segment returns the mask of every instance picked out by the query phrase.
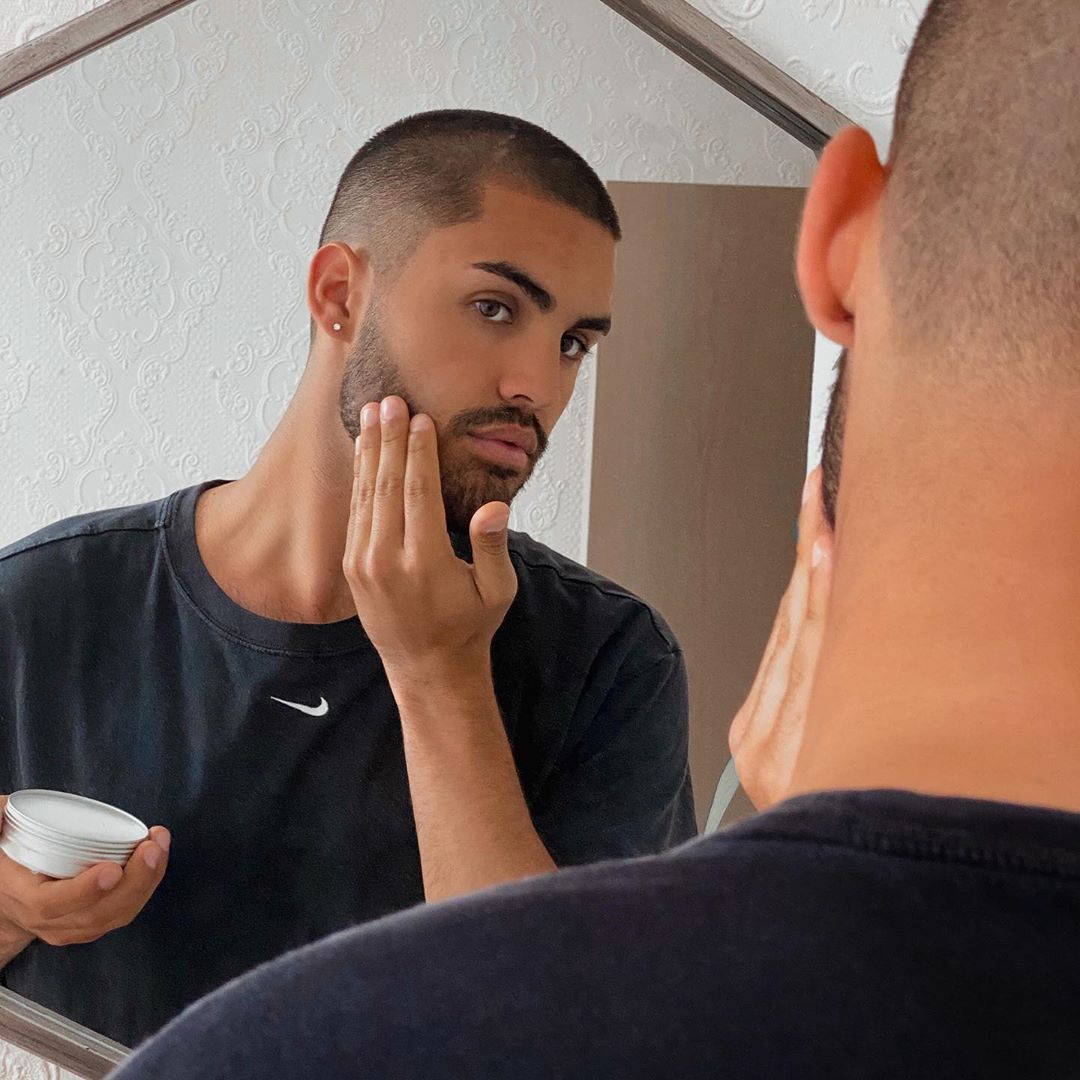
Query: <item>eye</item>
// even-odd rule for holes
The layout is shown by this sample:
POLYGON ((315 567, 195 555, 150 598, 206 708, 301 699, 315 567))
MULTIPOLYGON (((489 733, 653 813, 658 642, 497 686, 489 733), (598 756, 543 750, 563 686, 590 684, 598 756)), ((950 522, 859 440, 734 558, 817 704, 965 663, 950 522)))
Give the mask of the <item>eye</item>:
POLYGON ((496 300, 484 299, 475 302, 474 306, 485 320, 498 323, 507 323, 512 321, 512 313, 508 305, 496 300))
POLYGON ((563 336, 561 345, 562 353, 567 359, 574 360, 582 360, 590 350, 590 346, 582 339, 573 335, 568 334, 563 336))

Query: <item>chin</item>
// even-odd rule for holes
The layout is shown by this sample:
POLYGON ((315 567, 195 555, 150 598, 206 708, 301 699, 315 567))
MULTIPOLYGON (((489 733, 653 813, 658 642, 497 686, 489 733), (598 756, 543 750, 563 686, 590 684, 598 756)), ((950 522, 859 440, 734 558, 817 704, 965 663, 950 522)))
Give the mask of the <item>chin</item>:
POLYGON ((470 470, 469 480, 465 485, 444 483, 443 493, 448 530, 467 533, 472 518, 478 509, 490 502, 499 501, 510 505, 526 481, 516 472, 510 476, 494 478, 490 469, 485 468, 477 472, 470 470))

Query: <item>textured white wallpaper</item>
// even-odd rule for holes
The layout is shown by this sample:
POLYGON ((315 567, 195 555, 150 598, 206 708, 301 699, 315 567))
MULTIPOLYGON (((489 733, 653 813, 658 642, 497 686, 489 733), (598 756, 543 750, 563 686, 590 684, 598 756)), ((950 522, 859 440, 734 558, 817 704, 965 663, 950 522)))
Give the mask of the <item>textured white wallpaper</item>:
POLYGON ((3 0, 3 7, 0 11, 0 53, 7 51, 65 23, 107 1, 105 0, 3 0))
POLYGON ((887 149, 897 88, 906 57, 929 0, 689 0, 695 7, 707 14, 771 62, 786 71, 873 134, 882 152, 887 149))
MULTIPOLYGON (((605 178, 802 185, 813 167, 810 153, 594 0, 456 0, 439 4, 377 0, 231 0, 228 4, 198 3, 0 102, 0 241, 8 255, 0 267, 0 457, 4 462, 0 544, 73 512, 150 498, 209 476, 236 476, 246 468, 285 407, 306 356, 307 320, 302 291, 307 262, 339 171, 358 145, 379 127, 414 110, 451 106, 495 108, 533 118, 578 147, 605 178)), ((515 506, 514 524, 578 559, 585 551, 586 455, 591 432, 593 369, 586 367, 577 394, 534 478, 515 506)))
POLYGON ((8 1044, 0 1042, 0 1076, 5 1080, 80 1080, 77 1076, 50 1063, 35 1057, 28 1053, 8 1044))

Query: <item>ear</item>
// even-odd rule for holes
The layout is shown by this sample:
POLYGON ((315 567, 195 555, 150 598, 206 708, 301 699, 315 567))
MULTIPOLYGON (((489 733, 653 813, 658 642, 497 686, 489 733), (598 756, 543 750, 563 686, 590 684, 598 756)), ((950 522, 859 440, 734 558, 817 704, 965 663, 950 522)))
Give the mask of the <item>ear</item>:
POLYGON ((798 246, 797 271, 800 291, 808 318, 823 335, 848 348, 853 344, 857 302, 856 291, 857 269, 879 209, 887 175, 885 167, 879 162, 874 141, 865 130, 850 126, 836 135, 825 149, 811 185, 803 213, 798 246))
POLYGON ((368 253, 362 249, 357 250, 344 243, 334 242, 324 246, 317 251, 309 267, 307 294, 309 310, 316 325, 328 338, 343 341, 351 340, 363 320, 372 292, 372 269, 368 253), (335 323, 341 326, 340 330, 333 330, 335 323))

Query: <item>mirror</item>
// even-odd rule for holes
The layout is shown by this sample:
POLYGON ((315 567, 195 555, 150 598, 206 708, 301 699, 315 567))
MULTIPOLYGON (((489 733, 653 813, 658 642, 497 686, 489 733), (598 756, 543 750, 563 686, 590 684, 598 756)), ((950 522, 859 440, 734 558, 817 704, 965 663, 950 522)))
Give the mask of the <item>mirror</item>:
MULTIPOLYGON (((790 248, 813 153, 601 3, 553 0, 534 3, 251 0, 233 6, 196 2, 0 100, 0 230, 6 250, 0 342, 0 450, 5 498, 0 523, 3 657, 0 790, 55 787, 109 802, 173 832, 165 880, 131 923, 84 945, 29 943, 1 972, 6 987, 125 1046, 137 1042, 202 993, 291 947, 425 899, 409 777, 392 690, 356 618, 284 619, 264 591, 236 590, 226 556, 250 545, 251 531, 229 532, 218 574, 195 537, 199 484, 244 477, 285 415, 308 361, 311 326, 304 285, 331 197, 348 159, 376 130, 413 113, 445 108, 505 111, 546 128, 583 155, 605 183, 624 222, 610 338, 590 351, 544 457, 511 507, 520 591, 492 646, 497 701, 532 822, 556 865, 665 847, 702 824, 726 756, 726 727, 750 681, 790 567, 791 534, 804 467, 814 340, 795 297, 790 248), (694 807, 681 787, 679 821, 661 813, 655 756, 680 697, 680 645, 689 673, 694 807), (594 721, 608 709, 612 733, 642 725, 639 751, 613 754, 594 721), (719 543, 723 574, 702 571, 719 543), (694 511, 676 520, 672 498, 694 511)), ((335 399, 311 439, 342 440, 335 399)), ((267 485, 280 515, 293 490, 267 485)), ((510 285, 490 282, 497 301, 510 285)))

